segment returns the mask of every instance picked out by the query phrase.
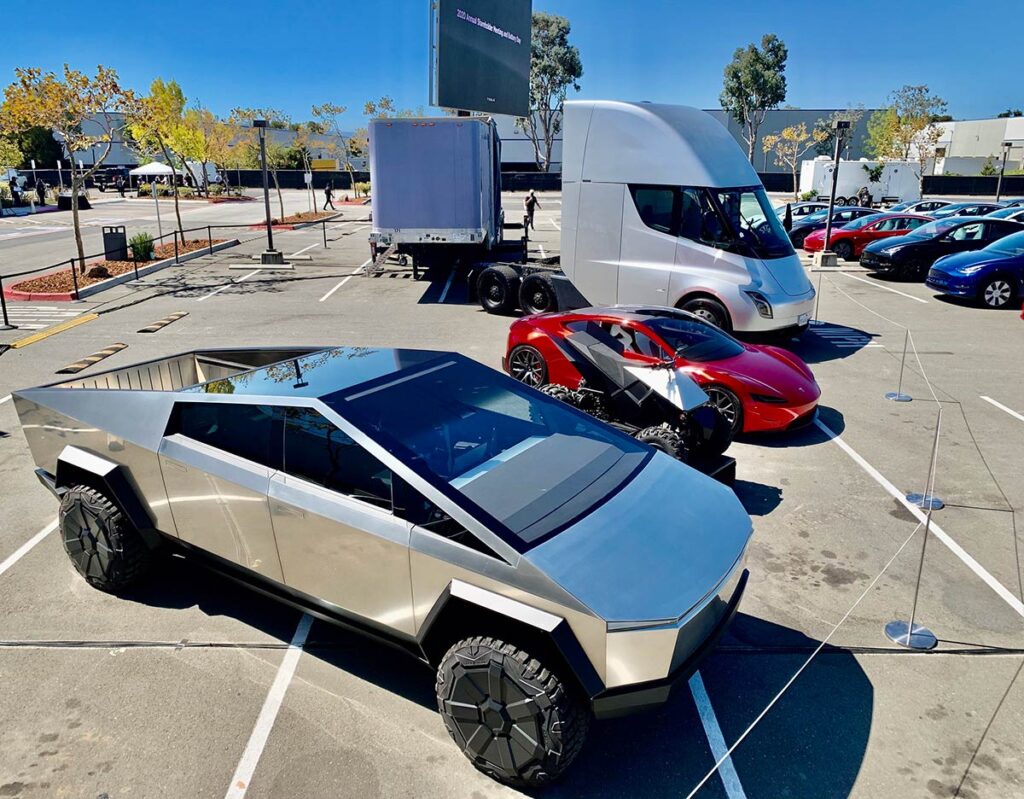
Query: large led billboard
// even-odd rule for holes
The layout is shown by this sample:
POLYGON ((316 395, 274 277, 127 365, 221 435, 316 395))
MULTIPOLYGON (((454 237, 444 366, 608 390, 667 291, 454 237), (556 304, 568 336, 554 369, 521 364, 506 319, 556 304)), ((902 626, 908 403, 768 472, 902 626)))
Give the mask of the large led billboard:
POLYGON ((526 116, 529 110, 529 74, 530 68, 532 0, 432 0, 431 37, 432 41, 431 102, 442 107, 480 112, 526 116))

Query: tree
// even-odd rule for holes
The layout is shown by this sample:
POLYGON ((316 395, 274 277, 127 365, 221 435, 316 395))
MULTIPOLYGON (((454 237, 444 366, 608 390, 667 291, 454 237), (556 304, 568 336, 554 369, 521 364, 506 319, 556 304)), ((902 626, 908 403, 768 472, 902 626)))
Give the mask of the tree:
MULTIPOLYGON (((130 117, 129 130, 138 149, 152 155, 160 154, 168 166, 176 168, 179 161, 184 165, 184 159, 178 157, 173 148, 175 134, 181 129, 186 100, 179 84, 172 80, 166 82, 157 77, 151 84, 149 95, 139 99, 135 111, 130 117)), ((175 214, 179 231, 184 235, 176 183, 176 175, 172 175, 171 185, 175 214)))
MULTIPOLYGON (((266 120, 270 128, 275 129, 287 130, 291 120, 283 112, 270 108, 235 108, 231 114, 230 121, 238 130, 241 135, 240 141, 245 143, 246 163, 251 168, 260 168, 260 156, 257 129, 252 127, 253 120, 260 119, 266 120)), ((278 177, 278 170, 287 168, 294 163, 296 156, 292 149, 266 136, 266 163, 268 172, 272 178, 279 200, 280 218, 284 218, 285 214, 282 194, 278 177)))
POLYGON ((529 115, 516 120, 516 128, 526 133, 532 142, 538 171, 549 172, 554 142, 562 126, 562 109, 569 88, 579 92, 579 79, 584 75, 579 49, 568 42, 571 29, 569 21, 563 17, 543 12, 534 12, 532 17, 529 115))
POLYGON ((20 166, 25 169, 30 168, 33 159, 39 169, 46 169, 53 168, 64 155, 61 145, 55 138, 52 129, 39 126, 35 126, 11 135, 23 154, 23 159, 20 166))
POLYGON ((731 62, 725 66, 723 90, 720 96, 721 105, 743 128, 743 136, 748 146, 748 160, 753 161, 754 149, 758 131, 768 110, 775 108, 785 100, 787 87, 784 73, 788 54, 785 44, 775 34, 766 34, 762 37, 760 49, 754 42, 735 51, 731 62))
POLYGON ((23 154, 13 137, 4 135, 0 135, 0 170, 11 168, 17 168, 21 163, 23 158, 23 154))
POLYGON ((82 270, 85 266, 79 214, 79 196, 87 181, 100 167, 108 157, 118 133, 123 131, 126 117, 133 113, 137 102, 133 91, 121 87, 116 70, 99 65, 93 78, 64 64, 62 73, 45 72, 35 67, 15 69, 15 80, 5 88, 3 104, 0 108, 0 128, 16 133, 24 133, 35 126, 51 130, 60 137, 71 161, 71 206, 77 251, 82 270), (99 147, 99 155, 88 169, 74 170, 75 154, 99 147))
POLYGON ((980 170, 979 174, 982 176, 996 176, 999 174, 999 170, 996 165, 994 156, 990 155, 985 160, 980 170))
POLYGON ((793 196, 795 201, 798 197, 798 172, 803 155, 810 150, 826 136, 826 132, 816 127, 810 133, 805 123, 801 122, 797 125, 787 127, 778 134, 766 135, 762 140, 762 147, 765 153, 774 153, 774 163, 778 166, 790 168, 793 179, 793 196))
MULTIPOLYGON (((819 155, 832 155, 834 151, 835 135, 835 123, 839 121, 846 121, 850 123, 850 131, 854 130, 859 124, 865 113, 865 108, 861 105, 849 107, 843 110, 835 110, 827 118, 819 118, 813 126, 816 133, 820 131, 824 134, 815 144, 815 152, 819 155)), ((852 135, 846 138, 845 142, 848 159, 852 135)))
POLYGON ((221 151, 222 143, 220 139, 220 122, 212 112, 200 106, 185 111, 180 124, 171 130, 170 146, 181 158, 184 166, 192 176, 195 186, 202 189, 209 197, 208 164, 216 161, 217 156, 221 151), (202 174, 196 177, 189 165, 189 161, 201 164, 202 174))
POLYGON ((1007 110, 998 114, 996 118, 1009 118, 1020 117, 1024 116, 1024 111, 1018 108, 1014 109, 1008 108, 1007 110))
POLYGON ((947 104, 945 100, 933 94, 926 85, 906 85, 890 94, 888 107, 875 112, 868 122, 868 137, 865 148, 878 160, 916 160, 918 164, 918 178, 922 187, 927 161, 934 156, 937 145, 944 130, 933 120, 946 112, 947 104))
MULTIPOLYGON (((329 103, 325 103, 321 105, 312 107, 312 114, 322 127, 322 132, 334 136, 340 144, 341 153, 344 162, 343 167, 349 175, 350 187, 354 188, 356 182, 354 168, 352 160, 363 157, 367 151, 364 143, 365 139, 358 138, 359 131, 349 136, 345 135, 341 128, 341 116, 347 111, 347 107, 329 103)), ((329 152, 337 149, 334 142, 327 141, 325 147, 329 152)), ((367 106, 373 105, 372 111, 379 111, 378 106, 370 101, 367 106)), ((381 98, 387 100, 390 107, 390 98, 381 98)))

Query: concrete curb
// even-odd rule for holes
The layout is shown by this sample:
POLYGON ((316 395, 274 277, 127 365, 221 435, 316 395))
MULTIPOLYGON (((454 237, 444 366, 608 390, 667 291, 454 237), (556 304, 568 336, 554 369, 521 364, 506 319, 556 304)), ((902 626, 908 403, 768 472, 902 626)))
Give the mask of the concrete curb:
MULTIPOLYGON (((135 279, 136 275, 134 270, 81 288, 76 299, 74 292, 45 293, 41 292, 25 292, 16 290, 17 283, 4 290, 4 297, 9 300, 20 301, 52 301, 59 302, 79 300, 101 292, 107 289, 135 279)), ((234 239, 181 255, 176 263, 182 263, 238 245, 240 240, 234 239)), ((138 277, 142 277, 176 264, 174 257, 150 263, 138 269, 138 277)), ((21 282, 29 282, 33 277, 21 282)))

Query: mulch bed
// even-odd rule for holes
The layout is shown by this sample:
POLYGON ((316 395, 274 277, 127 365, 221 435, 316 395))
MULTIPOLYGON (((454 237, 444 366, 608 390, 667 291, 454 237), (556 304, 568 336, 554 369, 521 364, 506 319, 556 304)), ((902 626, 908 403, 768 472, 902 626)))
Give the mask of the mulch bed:
MULTIPOLYGON (((282 219, 276 218, 272 218, 272 226, 281 226, 301 224, 318 221, 334 217, 336 212, 330 211, 318 211, 316 212, 303 212, 287 216, 282 219)), ((266 228, 266 223, 264 222, 252 226, 266 228)))
MULTIPOLYGON (((19 292, 34 293, 61 293, 74 291, 75 284, 69 268, 58 271, 49 273, 17 284, 16 288, 19 292)), ((108 261, 98 260, 86 263, 86 274, 79 272, 77 278, 79 289, 112 277, 133 271, 135 267, 134 261, 108 261), (107 274, 89 274, 97 265, 105 268, 107 274)), ((184 254, 212 246, 208 239, 194 239, 180 243, 178 249, 179 254, 184 254)), ((175 257, 174 243, 166 243, 155 246, 152 262, 175 257)), ((139 261, 140 268, 152 261, 139 261)), ((223 242, 223 239, 214 239, 212 245, 223 242)))

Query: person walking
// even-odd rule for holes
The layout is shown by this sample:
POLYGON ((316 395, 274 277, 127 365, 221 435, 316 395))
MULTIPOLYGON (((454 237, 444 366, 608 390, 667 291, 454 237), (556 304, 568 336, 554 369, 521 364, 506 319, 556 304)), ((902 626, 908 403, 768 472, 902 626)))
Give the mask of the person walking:
POLYGON ((524 204, 526 215, 526 228, 535 230, 534 217, 535 210, 541 207, 535 195, 535 192, 532 188, 524 200, 524 204))
POLYGON ((328 182, 324 189, 325 200, 323 210, 328 210, 328 205, 331 210, 336 210, 333 204, 333 182, 328 182))
POLYGON ((37 179, 35 186, 35 190, 38 198, 38 204, 41 206, 45 206, 46 192, 46 183, 41 179, 37 179))
POLYGON ((122 200, 125 196, 125 182, 123 176, 118 175, 115 181, 115 185, 117 190, 122 200))

